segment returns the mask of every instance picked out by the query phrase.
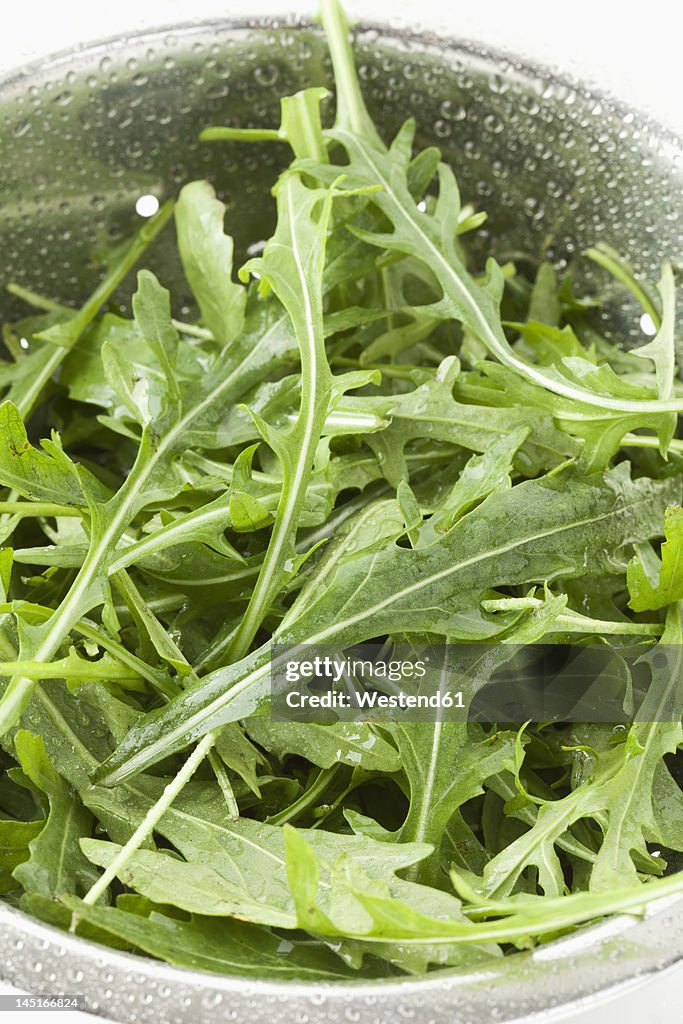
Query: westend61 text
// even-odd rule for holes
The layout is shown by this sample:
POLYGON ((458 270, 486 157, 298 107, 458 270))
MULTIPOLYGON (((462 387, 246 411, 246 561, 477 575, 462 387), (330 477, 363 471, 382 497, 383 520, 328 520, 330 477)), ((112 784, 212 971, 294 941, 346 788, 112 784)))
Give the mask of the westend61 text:
POLYGON ((295 691, 291 691, 284 696, 288 707, 294 710, 305 708, 340 709, 349 710, 356 709, 361 710, 374 709, 391 710, 427 708, 464 708, 463 691, 441 691, 431 694, 408 694, 404 693, 388 694, 369 690, 356 692, 328 691, 322 694, 295 691))

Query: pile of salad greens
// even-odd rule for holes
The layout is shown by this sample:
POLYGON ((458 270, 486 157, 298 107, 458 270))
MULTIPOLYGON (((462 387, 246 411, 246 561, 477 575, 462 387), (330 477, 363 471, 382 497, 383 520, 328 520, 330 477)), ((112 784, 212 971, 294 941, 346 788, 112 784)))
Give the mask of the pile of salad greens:
POLYGON ((605 244, 580 257, 641 305, 652 339, 630 350, 605 338, 602 293, 576 294, 571 275, 542 262, 528 275, 513 264, 473 266, 467 244, 486 216, 461 203, 454 174, 434 147, 415 153, 413 120, 386 146, 363 105, 343 12, 335 0, 324 0, 322 16, 336 76, 336 121, 323 129, 324 88, 310 88, 282 100, 279 129, 207 128, 205 139, 279 139, 294 156, 273 187, 276 228, 260 253, 236 271, 222 204, 207 181, 193 181, 144 226, 78 311, 15 287, 35 308, 6 329, 0 413, 0 733, 0 889, 7 904, 90 939, 185 966, 242 975, 319 980, 390 976, 486 963, 614 912, 640 912, 648 900, 683 890, 676 857, 683 849, 683 728, 678 720, 630 724, 533 723, 521 729, 474 722, 279 722, 268 713, 272 642, 349 645, 386 638, 447 643, 666 645, 683 665, 683 440, 675 438, 683 390, 675 375, 675 272, 667 263, 652 290, 605 244), (198 315, 179 321, 163 283, 139 264, 170 219, 198 315), (130 319, 111 297, 136 266, 130 319))

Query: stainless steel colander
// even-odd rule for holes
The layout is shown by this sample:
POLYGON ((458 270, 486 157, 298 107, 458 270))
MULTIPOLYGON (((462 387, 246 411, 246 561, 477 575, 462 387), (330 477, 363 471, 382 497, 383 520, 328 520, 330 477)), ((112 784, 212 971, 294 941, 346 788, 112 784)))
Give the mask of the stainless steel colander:
MULTIPOLYGON (((165 199, 189 179, 208 176, 227 206, 229 230, 236 236, 238 257, 270 231, 272 214, 262 199, 286 153, 273 143, 251 151, 235 145, 199 145, 196 136, 203 125, 225 122, 241 126, 276 125, 280 95, 311 84, 329 83, 329 66, 320 32, 294 19, 203 23, 116 40, 61 55, 0 79, 0 288, 10 279, 70 304, 98 279, 101 256, 136 225, 135 201, 143 194, 165 199)), ((598 239, 629 253, 637 268, 654 276, 662 257, 683 261, 683 145, 659 126, 574 82, 522 62, 457 41, 366 26, 356 40, 359 66, 369 107, 389 137, 409 112, 419 117, 418 144, 438 144, 458 175, 464 199, 488 209, 490 216, 477 244, 500 257, 545 253, 560 266, 598 239)), ((653 906, 645 920, 621 917, 493 967, 471 972, 447 971, 418 980, 313 985, 248 981, 173 968, 68 936, 0 903, 0 973, 19 987, 46 993, 82 993, 91 1010, 121 1021, 202 1024, 217 1021, 381 1024, 411 1019, 421 1024, 478 1024, 526 1019, 545 1020, 621 989, 683 958, 683 903, 675 900, 653 906)), ((155 246, 148 261, 181 300, 185 286, 171 244, 155 246)), ((614 309, 612 321, 624 338, 638 329, 631 307, 614 309)), ((24 312, 0 289, 0 313, 4 321, 24 312)))

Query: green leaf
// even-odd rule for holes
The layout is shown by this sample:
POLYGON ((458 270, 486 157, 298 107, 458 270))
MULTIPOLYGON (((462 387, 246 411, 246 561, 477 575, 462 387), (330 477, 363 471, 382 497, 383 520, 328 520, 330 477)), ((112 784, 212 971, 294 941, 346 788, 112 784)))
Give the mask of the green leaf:
POLYGON ((223 230, 225 207, 217 198, 211 185, 204 181, 196 181, 182 187, 175 209, 175 219, 179 250, 185 274, 198 303, 203 321, 221 347, 228 345, 241 333, 245 314, 246 290, 232 280, 233 262, 233 241, 223 230))
POLYGON ((138 274, 138 287, 133 299, 133 310, 136 322, 144 340, 151 350, 166 379, 169 392, 176 401, 179 396, 175 373, 179 336, 171 321, 170 298, 169 292, 161 286, 158 280, 151 272, 142 270, 138 274))
POLYGON ((513 758, 514 743, 508 735, 495 735, 489 739, 479 733, 476 726, 441 719, 433 723, 402 721, 386 727, 396 744, 409 783, 410 799, 408 815, 399 832, 400 840, 406 842, 427 842, 433 845, 437 855, 420 864, 417 876, 419 881, 439 886, 438 851, 448 825, 467 801, 482 793, 486 779, 510 766, 513 758))
POLYGON ((76 468, 66 459, 60 456, 58 448, 45 441, 42 452, 30 444, 19 410, 10 402, 5 402, 0 407, 0 485, 9 487, 31 500, 51 502, 61 505, 83 508, 86 502, 76 468))
MULTIPOLYGON (((456 181, 450 168, 442 164, 439 168, 439 197, 432 213, 419 210, 409 190, 406 177, 414 124, 407 122, 387 153, 373 141, 342 126, 337 126, 328 135, 344 147, 350 160, 345 169, 347 187, 357 189, 378 188, 370 198, 388 221, 392 230, 380 232, 354 228, 359 237, 370 244, 419 259, 433 272, 443 291, 443 298, 433 306, 434 312, 457 320, 500 362, 522 378, 557 395, 618 413, 637 412, 661 416, 683 408, 681 400, 634 400, 601 394, 569 377, 562 369, 541 367, 522 360, 509 344, 502 329, 499 306, 504 281, 500 267, 490 258, 487 263, 487 278, 483 285, 477 282, 466 268, 455 242, 460 201, 456 181)), ((304 167, 324 182, 331 182, 336 168, 305 162, 304 167)))
MULTIPOLYGON (((614 912, 640 914, 649 900, 681 893, 683 740, 678 693, 683 645, 681 570, 683 441, 675 435, 683 394, 676 378, 675 272, 664 262, 657 296, 624 259, 599 240, 588 255, 614 279, 590 293, 530 252, 501 256, 496 233, 473 235, 487 213, 461 201, 457 181, 433 145, 417 152, 413 117, 386 147, 365 108, 348 22, 337 0, 321 0, 335 78, 335 128, 323 130, 326 91, 315 86, 282 98, 280 127, 209 129, 202 137, 287 142, 294 159, 246 207, 278 215, 272 237, 245 221, 252 259, 237 273, 223 205, 207 181, 184 186, 175 211, 177 250, 161 253, 161 264, 183 269, 198 311, 193 315, 174 271, 160 279, 142 265, 135 284, 127 275, 168 218, 170 203, 129 242, 92 255, 109 269, 82 308, 9 284, 30 313, 4 327, 0 382, 11 400, 0 408, 0 891, 7 903, 82 940, 228 976, 315 981, 423 976, 438 967, 477 968, 614 912), (444 711, 430 721, 278 722, 270 715, 273 660, 288 646, 345 652, 364 641, 391 648, 447 645, 448 690, 473 696, 471 723, 444 711), (507 732, 480 722, 479 688, 510 678, 510 712, 528 645, 545 644, 544 667, 578 643, 581 665, 609 659, 588 687, 590 696, 618 702, 620 723, 532 721, 507 732), (633 351, 602 331, 624 286, 652 319, 654 339, 633 351)), ((419 695, 447 682, 434 663, 435 676, 411 683, 419 695)))
POLYGON ((512 463, 516 452, 527 436, 526 429, 520 429, 492 443, 489 449, 481 456, 474 456, 469 459, 452 488, 442 500, 422 531, 423 543, 427 543, 441 533, 445 532, 475 505, 498 488, 507 488, 511 486, 512 463))
POLYGON ((286 754, 296 754, 323 768, 329 768, 338 763, 342 763, 372 771, 393 772, 400 768, 400 760, 396 750, 367 723, 339 723, 327 725, 312 723, 270 721, 265 718, 255 717, 247 721, 246 727, 251 739, 282 760, 286 754))
POLYGON ((647 900, 680 891, 683 881, 680 874, 648 885, 616 890, 605 894, 583 893, 561 899, 549 899, 527 906, 519 903, 517 912, 508 904, 494 904, 489 912, 508 915, 499 920, 474 923, 456 914, 435 918, 392 893, 389 885, 371 879, 353 863, 340 863, 325 886, 321 885, 319 861, 301 833, 287 828, 289 878, 300 924, 324 935, 339 936, 351 932, 371 949, 377 944, 380 950, 388 943, 404 952, 417 950, 432 956, 440 948, 448 953, 465 943, 470 949, 470 958, 477 959, 493 954, 492 946, 483 945, 495 942, 513 942, 522 946, 529 944, 529 939, 551 933, 611 913, 630 910, 640 913, 647 900), (333 909, 332 914, 325 912, 328 900, 333 909), (325 896, 325 904, 319 904, 321 894, 325 896))
POLYGON ((180 515, 176 517, 168 516, 168 521, 158 529, 150 531, 147 535, 125 548, 123 552, 112 559, 108 571, 112 574, 133 564, 142 563, 151 556, 170 547, 194 541, 202 542, 226 557, 243 563, 244 559, 226 539, 224 535, 226 530, 233 525, 232 514, 234 493, 227 492, 193 512, 180 515))
MULTIPOLYGON (((134 463, 117 493, 108 500, 89 478, 85 498, 89 506, 91 525, 89 548, 74 582, 50 620, 38 626, 23 627, 22 660, 49 660, 80 619, 107 598, 108 563, 120 538, 133 519, 148 505, 174 497, 183 485, 173 471, 176 454, 191 443, 217 448, 220 442, 216 427, 222 421, 224 404, 245 392, 258 379, 263 367, 278 352, 285 352, 290 342, 286 327, 279 315, 265 321, 260 309, 246 329, 238 347, 215 358, 210 376, 188 382, 181 399, 181 410, 175 393, 155 406, 153 419, 146 423, 134 463), (258 331, 258 339, 254 342, 253 331, 258 331)), ((17 721, 32 692, 34 681, 17 675, 0 702, 0 731, 5 730, 17 721)), ((163 295, 156 289, 156 316, 164 320, 167 312, 163 295)), ((26 474, 30 482, 37 472, 32 455, 26 474)), ((49 452, 53 459, 60 452, 53 444, 49 452)), ((86 479, 82 470, 79 475, 82 487, 86 479)), ((160 366, 158 372, 164 377, 164 368, 160 366)), ((68 471, 73 471, 64 455, 68 471)), ((41 461, 40 472, 45 472, 41 461)))
POLYGON ((53 768, 41 738, 23 730, 16 734, 14 742, 20 765, 30 780, 49 800, 49 810, 44 828, 30 843, 30 856, 14 870, 14 876, 26 891, 49 897, 59 896, 69 892, 82 893, 87 891, 97 878, 97 874, 82 854, 79 845, 80 838, 92 831, 92 816, 83 806, 70 786, 53 768))
MULTIPOLYGON (((285 832, 280 827, 246 819, 230 822, 216 812, 217 793, 191 796, 186 790, 179 798, 163 831, 183 855, 183 860, 171 853, 151 850, 138 850, 119 875, 124 884, 157 903, 170 904, 186 911, 215 917, 227 915, 251 922, 286 928, 296 927, 296 917, 285 871, 285 832)), ((371 877, 380 877, 411 865, 429 853, 429 847, 421 844, 398 844, 393 848, 365 837, 329 834, 321 830, 301 830, 322 858, 335 860, 344 851, 358 859, 371 877)), ((81 845, 90 862, 104 867, 110 863, 120 849, 116 844, 85 838, 81 845)), ((397 881, 397 885, 411 886, 397 881)))
POLYGON ((548 897, 562 896, 565 882, 556 846, 568 830, 582 819, 596 819, 604 834, 590 878, 590 889, 609 891, 637 882, 635 856, 647 854, 646 840, 651 840, 677 847, 682 841, 671 817, 679 824, 683 819, 683 795, 670 778, 662 762, 665 755, 674 752, 683 741, 683 728, 679 722, 665 722, 663 718, 672 687, 678 677, 680 659, 681 613, 677 606, 672 610, 662 644, 675 644, 677 663, 665 687, 653 688, 651 702, 640 710, 644 720, 633 723, 624 742, 594 754, 578 785, 563 798, 543 801, 533 826, 487 864, 481 881, 476 883, 477 891, 492 900, 507 896, 518 886, 523 873, 532 865, 538 872, 540 887, 548 897), (659 817, 660 806, 667 806, 669 821, 659 817), (655 698, 659 706, 651 706, 655 698))
POLYGON ((390 911, 409 919, 414 917, 423 921, 430 912, 442 920, 464 922, 459 905, 450 895, 397 879, 390 869, 378 878, 369 876, 357 859, 342 853, 334 863, 326 862, 307 841, 304 832, 285 826, 287 861, 287 875, 295 904, 299 926, 320 935, 347 937, 346 947, 350 956, 360 957, 371 952, 410 973, 423 973, 430 964, 459 965, 489 960, 499 954, 495 946, 480 946, 475 942, 465 948, 456 944, 430 943, 428 934, 421 937, 413 943, 414 935, 396 933, 394 926, 373 928, 370 924, 378 905, 384 904, 390 911))
POLYGON ((44 821, 26 821, 0 820, 0 894, 10 892, 18 887, 13 873, 30 857, 30 845, 41 832, 44 826, 44 821))
POLYGON ((627 570, 627 580, 630 597, 630 606, 637 612, 665 607, 683 598, 683 507, 673 506, 666 509, 664 516, 664 533, 666 538, 661 548, 661 563, 657 579, 651 579, 643 562, 637 555, 630 561, 627 570))
MULTIPOLYGON (((260 290, 274 290, 289 315, 298 343, 302 370, 300 410, 295 422, 286 433, 274 429, 252 413, 261 434, 277 455, 282 470, 282 489, 271 536, 261 569, 244 616, 229 647, 232 657, 242 656, 248 651, 272 601, 296 563, 295 533, 334 390, 346 390, 342 380, 333 381, 326 355, 323 321, 323 275, 327 237, 335 188, 323 190, 308 188, 296 173, 289 172, 282 176, 276 188, 278 219, 275 234, 266 246, 262 257, 249 262, 240 273, 242 278, 255 271, 261 279, 260 290)), ((359 387, 357 377, 347 375, 347 387, 359 387)))
POLYGON ((241 726, 236 723, 230 723, 221 730, 216 742, 216 750, 226 765, 242 778, 247 784, 253 793, 260 797, 259 782, 257 771, 258 766, 268 765, 267 761, 245 734, 241 726))
MULTIPOLYGON (((471 399, 483 391, 487 401, 493 404, 497 402, 505 406, 530 403, 539 410, 544 409, 553 419, 556 427, 583 442, 580 464, 586 473, 604 469, 618 450, 629 432, 640 428, 658 432, 660 447, 670 425, 669 416, 641 411, 617 413, 607 408, 601 410, 582 401, 568 399, 542 392, 520 379, 514 377, 506 368, 486 361, 481 367, 494 385, 479 388, 466 381, 459 388, 464 396, 471 399)), ((605 395, 616 392, 632 395, 634 386, 622 381, 610 368, 603 366, 598 367, 584 359, 578 361, 567 358, 564 362, 568 370, 580 368, 596 388, 605 395)), ((644 389, 639 384, 635 390, 644 395, 644 389)), ((642 443, 656 440, 647 437, 642 443)))
MULTIPOLYGON (((648 344, 632 350, 632 354, 653 361, 655 368, 658 394, 661 399, 670 399, 675 393, 676 362, 675 341, 676 307, 675 282, 672 266, 668 263, 663 266, 659 286, 662 308, 662 319, 655 319, 655 324, 659 324, 656 336, 648 344)), ((660 433, 662 454, 666 454, 667 447, 674 435, 677 424, 677 416, 671 415, 669 429, 663 437, 660 433)))
POLYGON ((266 929, 234 920, 217 931, 213 919, 196 916, 190 921, 179 920, 154 911, 147 917, 111 907, 89 906, 79 899, 65 898, 62 902, 81 919, 123 940, 143 952, 179 967, 244 977, 261 978, 266 974, 271 978, 309 980, 313 981, 348 978, 350 974, 336 956, 321 945, 283 943, 282 939, 266 929))
POLYGON ((578 448, 567 435, 556 430, 551 421, 532 407, 497 408, 459 402, 453 395, 453 387, 459 369, 453 356, 441 363, 435 377, 406 394, 385 398, 363 398, 362 408, 391 422, 387 429, 367 437, 367 443, 377 454, 387 478, 394 485, 408 477, 405 449, 407 444, 416 438, 446 442, 477 452, 486 452, 505 435, 512 434, 516 437, 520 430, 526 430, 528 438, 518 456, 518 461, 528 475, 534 475, 544 468, 552 468, 578 452, 578 448))
POLYGON ((229 505, 231 524, 236 532, 253 532, 264 528, 273 523, 273 515, 259 499, 243 491, 233 490, 229 497, 229 505))
POLYGON ((535 321, 540 322, 549 327, 558 327, 560 322, 561 306, 558 294, 557 274, 551 264, 543 262, 538 270, 531 295, 527 320, 531 322, 535 321))
MULTIPOLYGON (((586 575, 587 565, 593 573, 624 572, 623 550, 626 544, 649 539, 657 530, 656 521, 679 488, 679 482, 631 481, 623 465, 603 476, 596 474, 585 481, 571 472, 521 483, 507 491, 494 491, 473 513, 462 518, 451 530, 426 548, 411 550, 392 545, 340 560, 327 587, 298 616, 293 612, 287 617, 287 629, 278 634, 278 643, 355 644, 386 633, 427 631, 473 639, 494 635, 498 628, 480 611, 480 597, 492 587, 586 575)), ((253 713, 268 695, 269 651, 267 645, 239 663, 215 671, 163 709, 152 712, 101 768, 99 777, 110 784, 131 775, 218 726, 253 713)))

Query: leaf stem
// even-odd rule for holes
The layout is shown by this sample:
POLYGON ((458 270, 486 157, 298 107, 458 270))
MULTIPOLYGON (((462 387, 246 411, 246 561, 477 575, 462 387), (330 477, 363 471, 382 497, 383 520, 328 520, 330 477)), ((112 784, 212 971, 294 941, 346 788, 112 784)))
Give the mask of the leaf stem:
POLYGON ((605 246, 597 246, 586 249, 586 255, 610 274, 631 292, 643 309, 650 317, 654 326, 658 330, 661 326, 661 316, 646 291, 636 279, 631 269, 619 257, 618 253, 605 246))
MULTIPOLYGON (((329 191, 323 200, 323 210, 311 236, 304 241, 306 219, 312 214, 303 204, 315 203, 315 199, 295 174, 287 171, 278 184, 278 228, 258 264, 267 275, 270 264, 280 267, 278 249, 288 251, 286 270, 289 279, 284 287, 280 278, 275 286, 294 326, 301 357, 301 401, 296 423, 282 440, 280 454, 283 473, 282 490, 268 547, 246 611, 230 643, 229 656, 238 661, 247 654, 275 596, 286 578, 288 561, 292 560, 300 510, 305 497, 328 408, 331 374, 326 356, 323 323, 322 282, 326 239, 333 195, 329 191), (278 240, 278 232, 282 232, 284 240, 278 240)), ((307 106, 301 105, 301 117, 307 114, 307 106)))
MULTIPOLYGON (((175 688, 166 674, 150 666, 115 640, 105 630, 84 618, 75 623, 74 630, 85 638, 92 641, 109 653, 122 664, 150 683, 156 691, 170 698, 176 694, 175 688)), ((53 613, 53 609, 33 604, 22 607, 22 602, 15 603, 9 602, 0 606, 0 614, 9 611, 19 615, 30 609, 31 616, 42 621, 47 621, 53 613)))
POLYGON ((661 898, 679 895, 683 889, 683 871, 672 876, 630 888, 603 892, 581 892, 556 898, 546 896, 527 906, 519 905, 519 909, 500 920, 472 923, 427 920, 432 930, 424 935, 415 935, 414 931, 397 927, 383 931, 381 937, 369 935, 357 936, 367 942, 404 942, 412 944, 506 942, 549 934, 576 925, 617 913, 643 914, 649 903, 661 898))
MULTIPOLYGON (((653 435, 641 435, 629 433, 622 438, 621 447, 629 447, 650 448, 659 450, 661 445, 659 439, 653 435)), ((672 451, 679 454, 683 454, 683 440, 679 439, 672 439, 667 446, 667 451, 672 451)))
MULTIPOLYGON (((49 661, 64 638, 89 609, 84 608, 89 590, 103 569, 124 530, 139 498, 156 469, 173 450, 188 427, 220 398, 227 402, 232 393, 232 400, 246 388, 245 379, 251 384, 255 380, 261 350, 266 349, 280 321, 264 333, 242 361, 215 384, 201 400, 177 420, 160 441, 144 434, 136 460, 124 484, 107 506, 106 513, 100 508, 100 527, 92 531, 89 551, 68 593, 50 618, 42 637, 36 639, 36 646, 31 651, 32 659, 49 661), (251 374, 246 372, 252 360, 251 374)), ((31 696, 35 681, 15 675, 0 700, 0 736, 16 723, 31 696)), ((93 596, 93 606, 98 599, 93 596)))
POLYGON ((252 142, 267 141, 286 142, 287 140, 278 129, 264 129, 260 128, 250 129, 237 128, 226 126, 212 126, 204 128, 200 133, 198 140, 202 142, 213 141, 223 141, 252 142))
POLYGON ((368 113, 360 89, 349 32, 349 24, 339 0, 321 0, 320 17, 326 36, 334 71, 337 109, 336 124, 366 138, 371 143, 381 149, 385 148, 373 122, 368 113))
MULTIPOLYGON (((146 602, 125 570, 120 570, 114 577, 115 582, 121 591, 133 616, 137 618, 139 625, 147 634, 158 654, 175 667, 183 678, 183 682, 197 682, 197 677, 178 644, 172 638, 146 602)), ((225 800, 230 818, 235 819, 239 817, 239 808, 224 763, 216 751, 212 749, 218 737, 218 731, 212 731, 213 740, 208 749, 208 759, 225 800)), ((173 683, 170 696, 177 696, 181 689, 181 685, 173 683)))
POLYGON ((51 350, 45 349, 47 356, 26 385, 22 382, 11 387, 7 397, 16 405, 24 419, 28 417, 39 399, 46 384, 61 364, 66 355, 74 346, 94 319, 102 306, 106 302, 169 220, 173 209, 173 201, 169 200, 163 205, 155 216, 149 220, 132 240, 124 253, 101 281, 86 303, 70 320, 34 336, 39 340, 56 343, 51 350))
MULTIPOLYGON (((507 340, 501 326, 497 299, 476 283, 458 256, 452 244, 452 239, 443 237, 441 224, 433 217, 418 210, 406 187, 396 181, 390 169, 391 158, 363 137, 341 126, 331 134, 345 146, 353 165, 357 159, 361 166, 358 176, 368 183, 382 185, 374 200, 395 226, 393 232, 375 234, 355 229, 355 233, 372 244, 382 247, 399 247, 401 252, 409 252, 431 268, 453 309, 452 317, 466 325, 493 356, 521 377, 554 394, 606 410, 620 413, 657 414, 683 411, 683 396, 663 400, 629 399, 602 394, 553 372, 550 368, 530 363, 518 356, 507 340)), ((441 164, 441 188, 447 182, 454 182, 451 170, 441 164)), ((494 261, 489 261, 488 267, 492 275, 500 277, 501 269, 494 261)))
POLYGON ((266 824, 281 825, 292 821, 316 804, 329 787, 341 768, 341 764, 335 764, 331 768, 321 769, 308 789, 295 801, 288 807, 277 813, 266 818, 266 824))
POLYGON ((46 297, 15 282, 9 282, 6 287, 8 292, 14 295, 35 308, 50 312, 58 312, 73 315, 74 311, 71 307, 65 306, 46 297))
MULTIPOLYGON (((161 818, 190 779, 211 749, 215 741, 214 734, 209 733, 199 743, 178 773, 166 786, 161 797, 149 810, 132 835, 100 877, 83 898, 83 902, 90 905, 96 903, 127 863, 130 857, 152 833, 161 818)), ((70 931, 74 933, 78 920, 76 912, 72 917, 70 931)))
POLYGON ((0 505, 0 514, 4 513, 16 515, 23 517, 73 517, 78 518, 82 516, 82 511, 72 506, 67 506, 49 502, 29 501, 2 501, 0 505))
POLYGON ((71 678, 88 680, 125 681, 135 681, 141 679, 139 672, 124 667, 119 671, 109 663, 102 669, 97 661, 91 662, 82 659, 82 664, 69 664, 67 658, 46 664, 32 662, 12 661, 0 662, 0 676, 19 674, 35 679, 67 679, 71 678))
POLYGON ((189 324, 172 318, 171 322, 178 332, 201 340, 210 341, 215 341, 213 334, 207 329, 193 324, 189 324))

